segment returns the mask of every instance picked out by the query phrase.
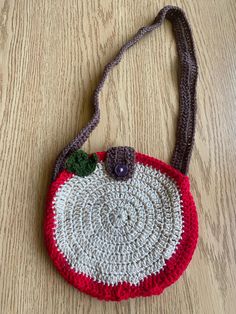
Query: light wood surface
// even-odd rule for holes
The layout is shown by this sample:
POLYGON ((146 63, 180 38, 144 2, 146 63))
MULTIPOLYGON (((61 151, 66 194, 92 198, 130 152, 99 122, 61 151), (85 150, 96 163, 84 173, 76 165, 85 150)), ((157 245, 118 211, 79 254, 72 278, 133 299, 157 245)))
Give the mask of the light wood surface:
MULTIPOLYGON (((107 0, 100 1, 0 0, 0 58, 1 62, 0 150, 1 179, 0 220, 0 313, 68 313, 125 314, 164 313, 230 314, 236 313, 236 221, 235 217, 236 195, 236 126, 236 0, 161 1, 155 0, 143 1, 107 0), (196 140, 189 173, 192 184, 192 190, 198 209, 200 233, 198 247, 189 267, 182 278, 160 296, 136 299, 115 303, 101 302, 77 291, 63 280, 54 268, 44 248, 42 226, 45 198, 55 158, 59 152, 87 122, 91 112, 90 97, 104 66, 130 36, 140 27, 152 21, 156 14, 166 4, 176 4, 185 9, 193 29, 200 72, 198 83, 198 107, 196 140)), ((127 53, 121 64, 112 73, 101 97, 101 123, 84 147, 87 152, 101 151, 115 145, 131 145, 138 151, 146 153, 168 162, 174 146, 174 138, 178 106, 176 63, 176 48, 170 26, 167 22, 164 27, 148 36, 127 53)))

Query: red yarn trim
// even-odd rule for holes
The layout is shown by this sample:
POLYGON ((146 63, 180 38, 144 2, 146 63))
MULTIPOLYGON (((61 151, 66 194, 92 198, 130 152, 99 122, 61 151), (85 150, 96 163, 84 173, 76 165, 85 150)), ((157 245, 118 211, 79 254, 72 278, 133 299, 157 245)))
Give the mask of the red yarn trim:
MULTIPOLYGON (((164 289, 174 283, 183 273, 191 260, 194 251, 197 243, 198 233, 198 222, 196 209, 193 198, 190 192, 190 186, 188 177, 172 167, 157 159, 140 153, 136 153, 136 161, 161 171, 174 179, 179 189, 182 196, 182 208, 184 224, 182 238, 175 252, 170 259, 166 261, 166 265, 159 273, 148 276, 136 286, 126 282, 113 286, 97 282, 93 279, 83 274, 75 272, 70 266, 61 252, 57 249, 57 244, 54 238, 55 223, 54 216, 54 208, 53 199, 58 189, 68 180, 74 175, 65 170, 60 173, 56 180, 52 183, 48 194, 44 227, 45 240, 48 251, 51 258, 58 271, 68 282, 81 291, 103 300, 118 301, 134 297, 156 295, 162 293, 164 289)), ((101 152, 97 154, 101 162, 104 161, 106 156, 106 152, 101 152)))

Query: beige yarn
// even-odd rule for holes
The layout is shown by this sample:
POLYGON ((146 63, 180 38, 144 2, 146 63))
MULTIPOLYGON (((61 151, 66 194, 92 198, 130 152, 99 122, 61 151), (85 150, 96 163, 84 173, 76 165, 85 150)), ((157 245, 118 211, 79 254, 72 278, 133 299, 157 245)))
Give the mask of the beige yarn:
POLYGON ((134 176, 126 182, 116 181, 107 175, 103 162, 99 162, 93 174, 83 178, 75 175, 63 184, 58 190, 54 199, 55 223, 54 234, 58 249, 64 256, 71 267, 77 272, 82 273, 99 282, 114 285, 120 282, 127 282, 136 285, 147 276, 158 272, 164 267, 165 263, 174 253, 180 240, 183 229, 183 221, 181 209, 181 196, 173 179, 157 170, 139 163, 135 164, 134 176))

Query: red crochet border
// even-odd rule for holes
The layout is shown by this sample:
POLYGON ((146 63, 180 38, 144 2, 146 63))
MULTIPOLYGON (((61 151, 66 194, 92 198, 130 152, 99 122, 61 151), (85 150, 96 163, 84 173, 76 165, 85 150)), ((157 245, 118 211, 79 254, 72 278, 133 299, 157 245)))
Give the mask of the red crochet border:
MULTIPOLYGON (((176 251, 166 263, 165 267, 158 273, 148 276, 136 286, 126 282, 118 285, 112 286, 103 283, 99 283, 83 274, 77 273, 70 267, 62 253, 58 250, 54 235, 54 229, 55 227, 53 201, 56 192, 62 184, 74 175, 65 170, 61 172, 55 181, 51 185, 48 193, 46 211, 44 223, 44 231, 46 246, 50 256, 54 264, 59 272, 68 282, 81 291, 102 300, 111 301, 118 301, 134 297, 156 295, 162 293, 164 289, 174 283, 182 274, 190 262, 197 243, 198 235, 198 222, 196 209, 193 198, 190 192, 190 186, 188 177, 172 167, 161 161, 152 157, 140 153, 136 153, 136 161, 159 170, 173 178, 178 186, 182 196, 182 207, 184 226, 184 231, 180 242, 176 251)), ((106 156, 105 152, 97 153, 100 160, 104 161, 106 156)))

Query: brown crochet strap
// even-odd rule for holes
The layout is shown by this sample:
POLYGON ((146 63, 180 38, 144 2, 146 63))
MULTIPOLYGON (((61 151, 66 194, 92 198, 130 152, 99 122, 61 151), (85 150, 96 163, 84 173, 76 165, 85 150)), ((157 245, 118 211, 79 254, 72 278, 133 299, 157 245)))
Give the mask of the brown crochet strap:
POLYGON ((187 173, 193 145, 194 139, 195 124, 196 104, 195 100, 196 96, 197 66, 192 35, 190 27, 184 13, 180 8, 171 6, 165 6, 159 13, 152 24, 141 28, 120 50, 113 60, 106 65, 101 79, 94 92, 93 100, 94 112, 92 118, 86 126, 81 131, 75 139, 67 146, 63 150, 59 155, 56 162, 53 175, 53 181, 63 168, 66 160, 70 154, 81 147, 98 124, 100 119, 99 100, 99 95, 102 89, 106 79, 111 70, 121 61, 122 57, 126 51, 140 40, 144 36, 148 33, 160 27, 166 18, 172 23, 174 33, 176 40, 180 66, 179 95, 179 101, 180 107, 177 128, 177 136, 173 156, 171 161, 171 165, 185 174, 187 173))

